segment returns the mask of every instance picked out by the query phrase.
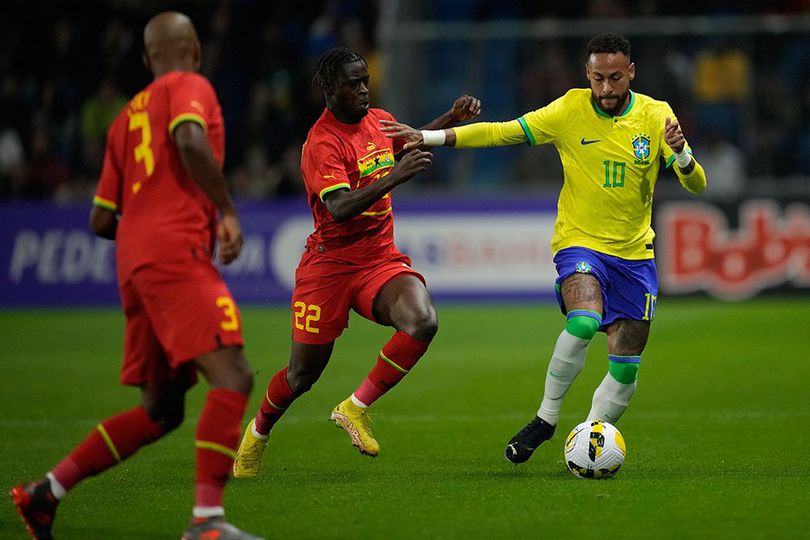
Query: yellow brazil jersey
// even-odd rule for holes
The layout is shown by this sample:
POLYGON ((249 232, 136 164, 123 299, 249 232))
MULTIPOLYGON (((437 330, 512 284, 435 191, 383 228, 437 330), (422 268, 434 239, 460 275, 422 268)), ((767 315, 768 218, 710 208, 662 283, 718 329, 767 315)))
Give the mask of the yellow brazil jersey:
POLYGON ((558 213, 551 245, 554 252, 573 246, 583 247, 626 259, 651 259, 654 255, 652 244, 654 233, 651 226, 652 197, 662 158, 669 167, 674 160, 673 152, 664 140, 665 118, 676 119, 669 104, 631 91, 629 105, 622 115, 612 117, 601 110, 592 102, 590 89, 572 89, 556 100, 511 122, 478 124, 456 128, 456 147, 497 146, 527 141, 531 145, 553 143, 560 155, 564 171, 564 182, 558 202, 558 213))

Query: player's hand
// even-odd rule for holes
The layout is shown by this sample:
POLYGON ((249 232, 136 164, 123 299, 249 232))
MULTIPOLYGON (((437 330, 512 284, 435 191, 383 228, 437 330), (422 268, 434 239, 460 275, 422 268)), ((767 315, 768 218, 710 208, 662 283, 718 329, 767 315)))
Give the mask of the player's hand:
POLYGON ((243 240, 241 227, 236 213, 224 213, 221 217, 217 225, 217 236, 220 262, 227 265, 237 259, 241 251, 243 240))
POLYGON ((387 120, 379 120, 382 126, 381 131, 386 133, 386 136, 390 138, 401 138, 405 140, 405 144, 402 150, 407 151, 422 146, 423 142, 422 132, 406 124, 387 120))
POLYGON ((686 142, 683 133, 677 120, 671 120, 668 116, 665 121, 665 129, 664 134, 666 143, 676 154, 682 151, 686 142))
POLYGON ((405 154, 397 163, 390 173, 392 175, 396 174, 396 179, 398 184, 406 182, 422 171, 428 168, 432 163, 433 153, 417 149, 405 154))
POLYGON ((454 121, 460 122, 472 119, 478 117, 481 111, 481 101, 477 98, 467 95, 463 95, 455 100, 452 107, 449 112, 454 121))

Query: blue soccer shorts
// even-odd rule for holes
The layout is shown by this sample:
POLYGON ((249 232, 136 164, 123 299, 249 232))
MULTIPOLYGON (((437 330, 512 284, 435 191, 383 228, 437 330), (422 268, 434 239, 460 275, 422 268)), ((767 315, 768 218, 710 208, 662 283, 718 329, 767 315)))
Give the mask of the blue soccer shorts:
POLYGON ((566 311, 560 291, 560 287, 563 281, 574 273, 585 273, 593 275, 599 282, 601 286, 604 310, 602 323, 599 330, 603 331, 618 319, 641 320, 651 321, 654 317, 658 291, 657 269, 653 259, 637 260, 629 260, 604 254, 587 248, 571 247, 559 251, 554 258, 558 276, 555 287, 557 301, 563 313, 566 311))

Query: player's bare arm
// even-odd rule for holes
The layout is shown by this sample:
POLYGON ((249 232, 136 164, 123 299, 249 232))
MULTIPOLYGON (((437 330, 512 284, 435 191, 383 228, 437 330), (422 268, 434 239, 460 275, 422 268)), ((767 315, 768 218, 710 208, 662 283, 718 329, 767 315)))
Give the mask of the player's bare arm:
MULTIPOLYGON (((386 133, 386 136, 390 138, 401 138, 406 141, 402 150, 406 151, 426 145, 424 140, 422 131, 403 123, 386 120, 379 120, 382 126, 381 131, 386 133)), ((456 135, 453 128, 447 128, 443 130, 444 132, 444 140, 442 144, 427 144, 427 146, 455 146, 456 140, 456 135)))
MULTIPOLYGON (((677 120, 671 120, 670 118, 666 118, 664 131, 665 141, 668 146, 677 154, 683 151, 686 143, 683 133, 677 120)), ((690 159, 689 164, 685 167, 680 168, 684 175, 688 175, 695 169, 695 159, 690 159)))
POLYGON ((457 98, 447 112, 420 128, 425 130, 436 129, 441 129, 451 127, 461 122, 473 119, 479 116, 481 112, 481 101, 475 96, 464 95, 457 98))
POLYGON ((324 202, 332 217, 338 222, 342 222, 352 218, 367 210, 373 204, 397 186, 408 181, 420 172, 426 169, 431 165, 432 153, 420 150, 414 150, 404 155, 393 168, 389 174, 362 188, 351 191, 347 189, 337 190, 327 194, 324 198, 324 202))
POLYGON ((467 95, 463 95, 456 99, 451 107, 446 113, 417 130, 406 124, 385 120, 380 120, 382 126, 381 130, 390 138, 403 138, 406 142, 402 150, 406 151, 423 146, 455 146, 455 132, 450 128, 461 122, 473 119, 479 116, 481 112, 481 103, 480 99, 467 95), (444 140, 442 144, 435 144, 425 143, 421 130, 437 130, 444 129, 444 140))
POLYGON ((219 245, 219 258, 222 263, 229 264, 239 256, 243 241, 242 233, 235 206, 227 190, 224 177, 215 159, 207 138, 201 126, 193 122, 183 122, 174 131, 175 142, 184 167, 191 177, 205 192, 212 200, 220 211, 221 216, 217 226, 217 238, 219 245))
POLYGON ((118 221, 115 213, 109 210, 97 206, 93 206, 90 215, 90 228, 97 236, 108 239, 114 240, 116 234, 118 221))

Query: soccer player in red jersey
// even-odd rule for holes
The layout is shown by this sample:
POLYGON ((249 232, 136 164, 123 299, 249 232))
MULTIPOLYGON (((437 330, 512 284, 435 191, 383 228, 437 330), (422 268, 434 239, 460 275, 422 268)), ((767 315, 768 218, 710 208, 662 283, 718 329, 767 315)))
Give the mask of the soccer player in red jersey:
MULTIPOLYGON (((309 133, 302 152, 302 171, 316 228, 306 241, 306 248, 296 272, 296 280, 292 298, 293 333, 289 366, 273 376, 256 416, 247 427, 234 464, 235 477, 254 477, 258 472, 270 430, 295 399, 311 388, 327 365, 336 340, 348 325, 350 309, 372 321, 397 330, 378 354, 375 366, 353 394, 334 408, 330 418, 348 433, 352 443, 363 454, 375 457, 380 449, 370 430, 366 409, 395 385, 412 369, 427 349, 438 328, 437 317, 422 276, 410 267, 411 260, 397 250, 393 238, 393 221, 390 191, 430 165, 432 154, 416 149, 394 161, 402 146, 380 132, 379 120, 393 118, 388 112, 369 107, 369 70, 364 58, 347 48, 331 49, 320 58, 313 81, 325 90, 326 108, 309 133)), ((464 95, 456 100, 451 109, 428 125, 447 126, 476 117, 480 111, 480 100, 464 95)))
POLYGON ((144 29, 145 61, 155 80, 133 98, 115 120, 109 131, 104 164, 89 222, 96 235, 116 240, 118 284, 126 319, 124 359, 121 382, 142 388, 141 405, 101 422, 86 439, 40 480, 14 487, 10 495, 34 539, 49 539, 57 504, 79 481, 108 469, 177 427, 184 417, 184 394, 195 382, 198 369, 211 385, 196 431, 196 501, 184 539, 214 538, 238 540, 256 539, 224 521, 222 497, 239 439, 241 421, 252 384, 252 374, 243 354, 240 316, 231 294, 212 263, 213 242, 218 242, 220 260, 227 265, 239 255, 242 243, 241 227, 220 169, 224 156, 224 129, 220 107, 213 87, 198 71, 200 63, 200 47, 192 21, 178 12, 165 12, 151 19, 144 29))

